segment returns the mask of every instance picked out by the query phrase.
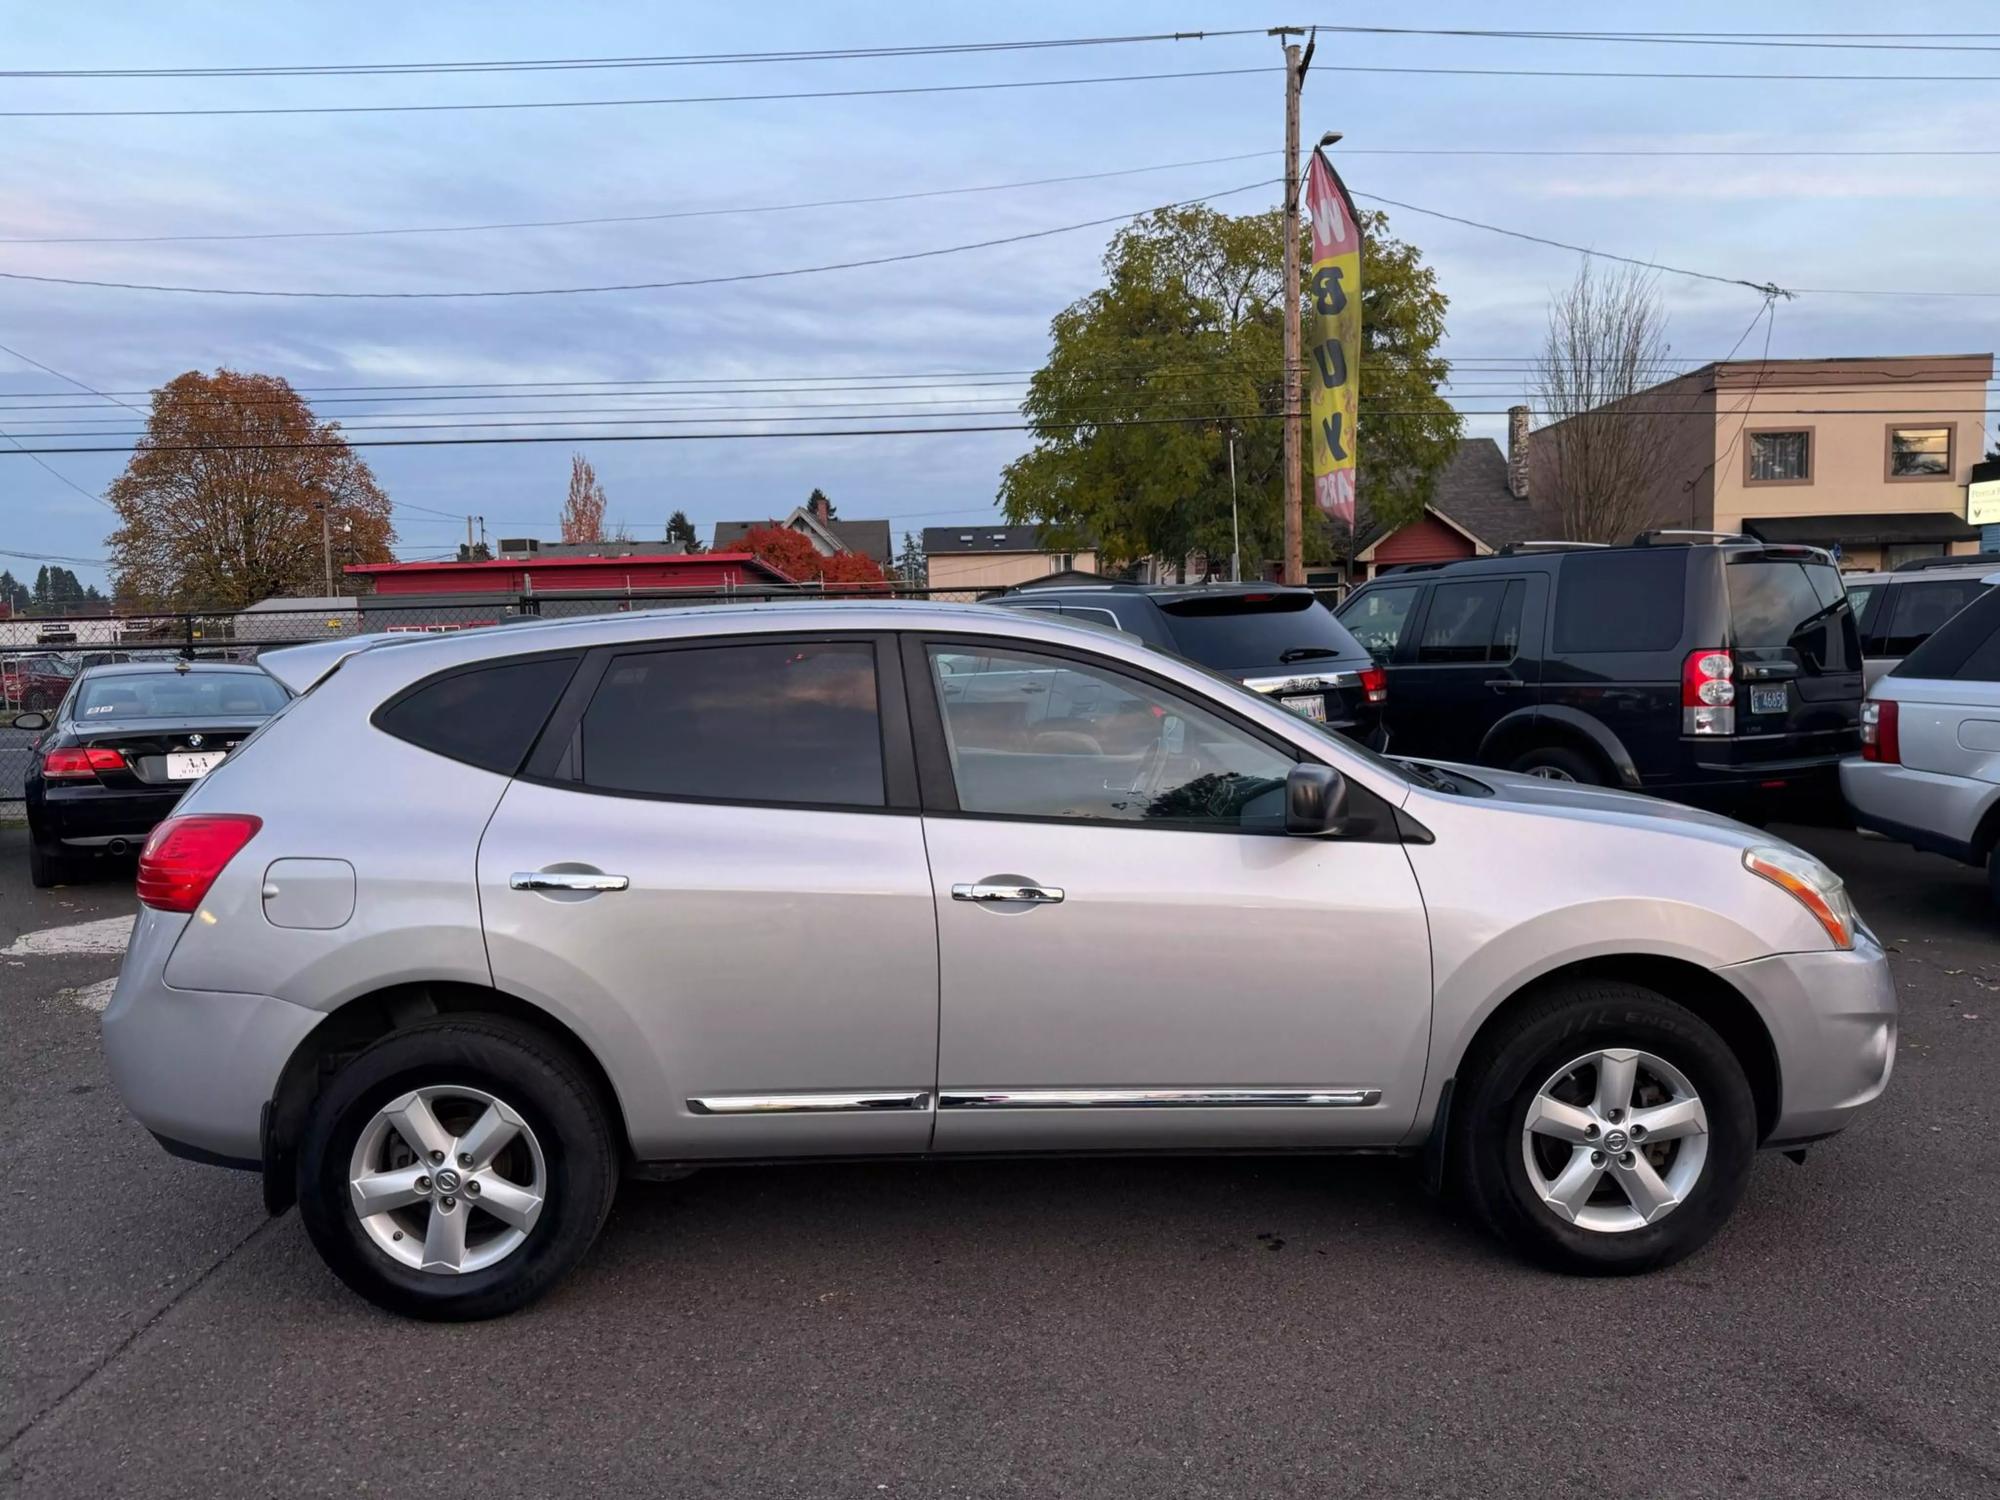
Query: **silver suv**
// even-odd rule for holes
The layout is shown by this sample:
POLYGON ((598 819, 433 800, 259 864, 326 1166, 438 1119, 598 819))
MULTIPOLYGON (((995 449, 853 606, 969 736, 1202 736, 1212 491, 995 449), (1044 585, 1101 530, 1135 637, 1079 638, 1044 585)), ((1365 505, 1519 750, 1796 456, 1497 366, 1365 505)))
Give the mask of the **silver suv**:
POLYGON ((417 1317, 480 1318, 529 1303, 579 1260, 602 1225, 619 1179, 724 1162, 1042 1152, 1395 1151, 1417 1156, 1517 1247, 1560 1268, 1625 1273, 1667 1264, 1703 1244, 1732 1209, 1758 1146, 1795 1148, 1842 1128, 1888 1082, 1897 1021, 1885 956, 1830 871, 1805 853, 1721 817, 1624 794, 1497 772, 1382 760, 1236 683, 1097 628, 988 608, 861 602, 676 610, 435 636, 332 640, 262 658, 299 697, 191 791, 142 856, 140 917, 103 1029, 114 1080, 133 1113, 175 1153, 261 1172, 273 1212, 293 1202, 331 1268, 374 1302, 417 1317))

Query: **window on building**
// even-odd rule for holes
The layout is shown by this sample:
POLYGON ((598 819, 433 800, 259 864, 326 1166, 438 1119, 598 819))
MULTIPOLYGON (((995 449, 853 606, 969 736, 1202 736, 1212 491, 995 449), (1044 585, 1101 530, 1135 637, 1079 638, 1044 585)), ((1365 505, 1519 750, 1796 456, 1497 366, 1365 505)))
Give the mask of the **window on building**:
POLYGON ((1889 432, 1888 475, 1891 479, 1948 477, 1952 467, 1952 428, 1948 426, 1933 427, 1890 427, 1889 432))
POLYGON ((1811 430, 1785 431, 1757 431, 1746 434, 1746 483, 1800 483, 1811 479, 1811 430))
POLYGON ((886 803, 873 647, 865 643, 773 642, 621 654, 608 668, 581 723, 580 762, 583 781, 593 788, 679 798, 879 808, 886 803))

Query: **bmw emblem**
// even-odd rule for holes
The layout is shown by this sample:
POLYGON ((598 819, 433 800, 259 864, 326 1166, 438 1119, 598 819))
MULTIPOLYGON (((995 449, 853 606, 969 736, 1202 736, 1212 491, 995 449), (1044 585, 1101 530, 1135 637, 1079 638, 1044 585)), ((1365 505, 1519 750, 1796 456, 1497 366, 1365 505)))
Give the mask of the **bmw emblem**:
POLYGON ((204 736, 198 733, 189 734, 187 743, 192 748, 200 748, 204 742, 204 736))

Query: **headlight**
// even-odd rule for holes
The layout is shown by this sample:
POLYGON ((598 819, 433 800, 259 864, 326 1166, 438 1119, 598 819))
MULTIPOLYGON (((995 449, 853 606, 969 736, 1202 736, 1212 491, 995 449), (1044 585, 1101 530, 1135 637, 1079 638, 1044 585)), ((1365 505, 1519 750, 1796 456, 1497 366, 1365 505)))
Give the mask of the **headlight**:
POLYGON ((1821 862, 1796 851, 1760 845, 1743 851, 1744 868, 1784 889, 1811 913, 1839 949, 1852 949, 1857 918, 1841 879, 1821 862))

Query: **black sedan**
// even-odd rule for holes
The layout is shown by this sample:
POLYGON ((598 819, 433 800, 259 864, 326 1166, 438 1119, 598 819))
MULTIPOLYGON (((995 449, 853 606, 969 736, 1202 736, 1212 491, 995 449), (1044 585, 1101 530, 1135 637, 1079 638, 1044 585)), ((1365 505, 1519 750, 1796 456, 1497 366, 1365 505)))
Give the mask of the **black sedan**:
POLYGON ((41 888, 68 880, 88 860, 135 851, 186 790, 289 699, 285 687, 254 666, 182 662, 116 662, 82 672, 53 715, 23 713, 15 721, 16 728, 45 731, 35 743, 36 758, 25 781, 31 883, 41 888))

